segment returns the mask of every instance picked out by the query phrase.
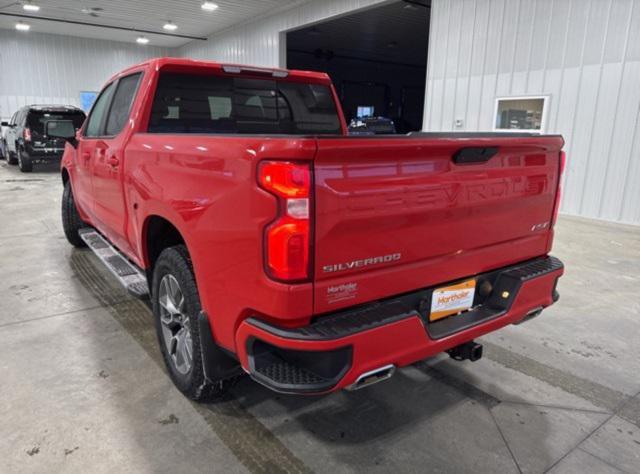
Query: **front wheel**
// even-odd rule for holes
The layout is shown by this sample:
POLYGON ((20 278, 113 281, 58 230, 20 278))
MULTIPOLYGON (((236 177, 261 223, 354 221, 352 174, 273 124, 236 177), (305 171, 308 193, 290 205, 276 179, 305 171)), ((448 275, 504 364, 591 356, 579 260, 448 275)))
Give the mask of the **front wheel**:
POLYGON ((161 351, 170 376, 177 388, 190 399, 202 402, 211 401, 221 397, 230 386, 232 380, 222 380, 212 381, 206 378, 204 373, 201 342, 197 317, 201 309, 201 305, 189 255, 184 245, 179 245, 163 250, 154 266, 152 284, 152 304, 157 334, 161 351))
POLYGON ((17 160, 14 152, 13 154, 8 148, 5 148, 5 152, 6 158, 8 164, 13 165, 17 164, 17 160))
POLYGON ((78 248, 87 246, 81 238, 78 231, 85 226, 77 210, 75 203, 70 181, 68 181, 64 184, 64 188, 62 200, 61 215, 63 228, 66 238, 73 246, 78 248))

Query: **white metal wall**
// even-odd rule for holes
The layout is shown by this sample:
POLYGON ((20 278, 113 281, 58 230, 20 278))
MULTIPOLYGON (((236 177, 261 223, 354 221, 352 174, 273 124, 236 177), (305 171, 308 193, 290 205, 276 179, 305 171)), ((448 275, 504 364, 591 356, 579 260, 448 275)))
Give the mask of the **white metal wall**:
POLYGON ((456 130, 491 130, 493 126, 495 98, 503 96, 550 95, 547 132, 564 134, 568 159, 562 213, 640 224, 640 0, 433 0, 425 110, 425 129, 441 131, 456 130), (464 124, 460 129, 454 125, 456 119, 462 119, 464 124))
MULTIPOLYGON (((461 130, 490 130, 493 125, 495 98, 499 96, 549 95, 548 132, 565 135, 568 163, 562 212, 640 225, 640 57, 640 0, 433 0, 425 109, 425 130, 455 130, 455 119, 463 119, 461 130)), ((168 54, 167 50, 117 43, 49 35, 23 34, 0 30, 0 116, 24 103, 47 101, 77 103, 79 90, 96 90, 111 73, 147 57, 168 54)), ((281 42, 282 32, 380 3, 386 0, 314 0, 237 26, 211 36, 207 42, 192 42, 170 53, 181 56, 269 66, 284 65, 284 46, 281 42)))
POLYGON ((270 67, 285 66, 285 45, 280 42, 282 32, 311 24, 358 9, 382 3, 389 0, 313 0, 284 11, 280 11, 269 16, 246 22, 211 36, 207 42, 195 41, 179 48, 180 55, 198 59, 206 59, 270 67))
POLYGON ((168 50, 164 48, 146 47, 127 43, 32 33, 25 34, 9 30, 0 30, 0 117, 9 118, 20 106, 36 103, 53 103, 79 105, 79 91, 97 91, 111 75, 126 67, 151 57, 168 55, 168 50))

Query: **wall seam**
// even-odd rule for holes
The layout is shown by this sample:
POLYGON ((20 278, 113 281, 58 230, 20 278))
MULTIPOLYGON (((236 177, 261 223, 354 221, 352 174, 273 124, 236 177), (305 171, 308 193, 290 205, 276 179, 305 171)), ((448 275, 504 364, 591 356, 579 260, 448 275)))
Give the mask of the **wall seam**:
POLYGON ((518 43, 518 36, 517 32, 520 25, 521 3, 522 0, 518 0, 517 7, 516 23, 516 28, 514 38, 514 45, 511 64, 511 71, 508 92, 509 90, 509 95, 513 95, 513 80, 515 72, 515 60, 517 51, 518 43))
POLYGON ((583 178, 578 209, 579 214, 583 212, 584 201, 586 184, 589 176, 591 158, 592 154, 593 140, 595 128, 597 121, 597 117, 596 113, 600 100, 600 95, 602 84, 602 76, 604 68, 604 58, 606 46, 606 41, 609 30, 609 26, 613 0, 609 0, 607 15, 607 20, 602 42, 602 48, 600 58, 600 63, 599 67, 595 101, 594 106, 594 113, 592 116, 589 138, 589 142, 585 164, 585 172, 583 178))
MULTIPOLYGON (((620 101, 622 85, 627 65, 626 57, 628 48, 629 41, 634 8, 634 3, 633 0, 630 3, 631 7, 629 13, 629 17, 626 29, 625 39, 622 56, 622 63, 619 83, 616 97, 615 108, 616 112, 612 129, 614 132, 617 128, 617 124, 620 117, 618 108, 620 101)), ((607 184, 608 175, 609 175, 610 162, 608 162, 605 171, 603 182, 602 197, 606 196, 608 187, 607 184)), ((611 151, 615 132, 610 134, 607 150, 611 151)), ((627 185, 630 159, 627 165, 627 172, 623 187, 623 197, 627 185)), ((599 205, 598 212, 598 216, 602 218, 604 199, 601 199, 599 205)), ((620 203, 619 215, 621 215, 624 199, 620 203)), ((634 145, 632 140, 631 145, 631 151, 634 145)))
MULTIPOLYGON (((477 0, 473 0, 474 9, 473 12, 473 26, 471 35, 471 39, 472 45, 470 53, 469 69, 467 81, 467 88, 465 110, 463 117, 464 117, 464 129, 466 130, 468 119, 470 96, 471 83, 472 75, 472 69, 474 57, 473 57, 475 42, 475 36, 477 16, 477 0)), ((454 124, 455 126, 456 118, 454 109, 454 124)))
MULTIPOLYGON (((575 133, 577 118, 578 107, 580 103, 579 99, 582 86, 582 80, 586 42, 588 31, 589 18, 591 13, 592 0, 589 1, 585 23, 585 29, 582 40, 580 58, 579 69, 578 84, 576 88, 577 94, 576 103, 574 107, 571 129, 571 134, 568 147, 572 151, 573 140, 575 133)), ((564 182, 565 197, 568 195, 568 178, 572 167, 568 167, 564 169, 566 178, 564 182)))

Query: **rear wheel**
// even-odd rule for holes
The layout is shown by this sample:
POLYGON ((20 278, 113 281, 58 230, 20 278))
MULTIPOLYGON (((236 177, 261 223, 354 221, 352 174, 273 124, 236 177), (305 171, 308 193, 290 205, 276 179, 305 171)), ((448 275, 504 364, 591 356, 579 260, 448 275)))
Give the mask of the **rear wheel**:
POLYGON ((64 185, 61 213, 63 228, 67 240, 75 247, 82 247, 86 246, 85 242, 80 238, 79 230, 85 226, 77 210, 72 191, 70 181, 67 181, 64 185))
POLYGON ((18 149, 17 153, 18 157, 18 162, 19 168, 21 172, 31 172, 33 169, 33 164, 31 159, 28 155, 24 150, 18 149))
POLYGON ((222 380, 210 381, 205 377, 202 358, 202 349, 197 318, 201 309, 201 305, 189 255, 184 245, 178 245, 163 250, 154 266, 152 285, 152 305, 160 348, 171 379, 179 390, 188 397, 199 402, 211 401, 221 397, 232 384, 232 380, 222 380))

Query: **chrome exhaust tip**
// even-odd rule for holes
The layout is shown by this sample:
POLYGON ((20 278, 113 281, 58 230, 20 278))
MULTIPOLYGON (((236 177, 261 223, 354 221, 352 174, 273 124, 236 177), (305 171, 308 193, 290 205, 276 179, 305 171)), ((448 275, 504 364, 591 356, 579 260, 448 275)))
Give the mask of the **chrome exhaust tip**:
POLYGON ((542 313, 544 307, 540 306, 529 310, 522 319, 512 324, 517 325, 519 325, 524 323, 538 316, 542 313))
POLYGON ((387 365, 362 374, 358 378, 354 383, 346 387, 347 390, 352 391, 358 390, 388 379, 395 374, 396 366, 392 364, 387 365))

